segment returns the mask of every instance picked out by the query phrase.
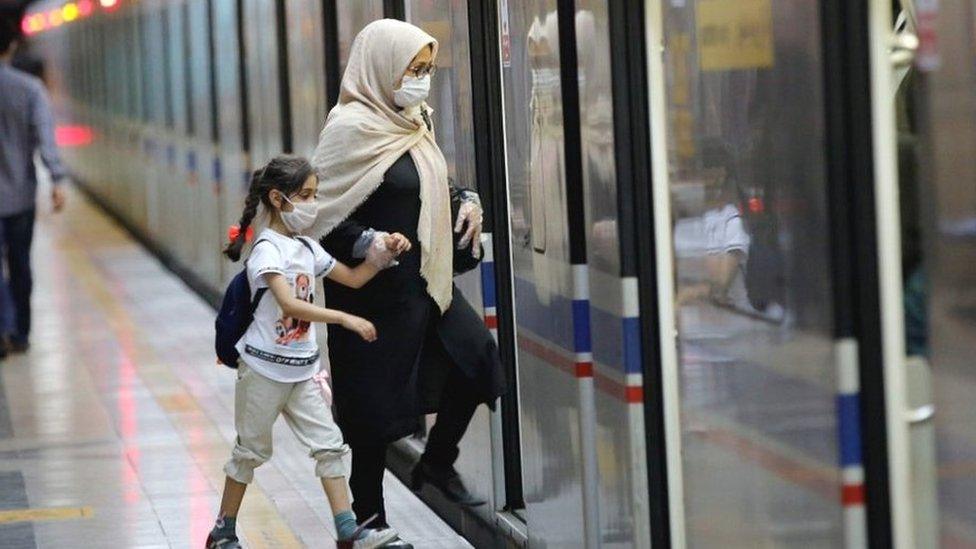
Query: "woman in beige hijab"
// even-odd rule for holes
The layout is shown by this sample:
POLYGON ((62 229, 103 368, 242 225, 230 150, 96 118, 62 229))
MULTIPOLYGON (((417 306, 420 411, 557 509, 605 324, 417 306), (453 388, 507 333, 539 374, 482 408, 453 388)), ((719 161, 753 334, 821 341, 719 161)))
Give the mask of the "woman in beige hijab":
POLYGON ((428 483, 442 490, 447 497, 465 505, 479 505, 485 501, 469 492, 453 467, 460 441, 479 403, 493 404, 505 388, 495 342, 477 314, 453 285, 453 274, 474 268, 480 257, 481 208, 476 192, 456 190, 448 179, 447 165, 435 138, 432 111, 425 101, 435 69, 438 41, 420 29, 403 21, 381 20, 366 26, 354 40, 343 80, 338 104, 330 113, 312 161, 320 179, 318 220, 311 234, 322 237, 322 245, 340 261, 356 263, 372 245, 382 246, 384 233, 401 232, 416 245, 398 257, 399 265, 384 271, 358 292, 325 281, 327 304, 370 319, 377 328, 378 341, 366 344, 344 329, 329 329, 329 350, 340 426, 354 456, 350 482, 357 516, 379 515, 380 524, 386 523, 381 490, 387 444, 415 432, 420 414, 438 413, 437 421, 431 430, 424 455, 412 474, 415 490, 428 483))

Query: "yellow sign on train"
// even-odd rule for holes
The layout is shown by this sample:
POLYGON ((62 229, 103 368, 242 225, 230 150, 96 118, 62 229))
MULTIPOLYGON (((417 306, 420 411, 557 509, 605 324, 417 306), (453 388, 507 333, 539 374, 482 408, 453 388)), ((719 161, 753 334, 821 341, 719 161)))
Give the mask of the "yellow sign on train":
POLYGON ((741 69, 768 68, 774 65, 772 11, 771 0, 698 0, 696 13, 697 25, 697 38, 700 57, 700 66, 702 71, 721 71, 741 69))

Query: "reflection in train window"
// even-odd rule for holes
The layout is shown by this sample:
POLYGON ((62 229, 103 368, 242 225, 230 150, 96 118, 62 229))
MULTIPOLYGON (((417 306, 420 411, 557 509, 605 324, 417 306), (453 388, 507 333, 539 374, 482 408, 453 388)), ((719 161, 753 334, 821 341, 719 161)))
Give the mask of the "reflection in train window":
POLYGON ((668 96, 668 157, 673 213, 679 337, 683 459, 689 546, 712 546, 733 538, 753 546, 789 544, 798 533, 818 547, 842 546, 843 524, 835 396, 826 189, 818 1, 709 0, 692 3, 669 3, 664 13, 668 96), (721 496, 749 493, 750 506, 721 496), (790 474, 769 465, 774 462, 789 464, 790 474))

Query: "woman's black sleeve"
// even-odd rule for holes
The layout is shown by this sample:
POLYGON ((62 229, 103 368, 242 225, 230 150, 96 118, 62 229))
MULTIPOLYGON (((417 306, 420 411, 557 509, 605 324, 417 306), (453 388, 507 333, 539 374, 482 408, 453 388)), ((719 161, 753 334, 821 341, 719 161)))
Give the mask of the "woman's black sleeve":
POLYGON ((340 262, 348 265, 358 263, 361 258, 354 257, 353 251, 357 242, 365 231, 369 230, 369 228, 359 223, 353 216, 338 225, 327 235, 320 240, 322 247, 331 255, 340 262))

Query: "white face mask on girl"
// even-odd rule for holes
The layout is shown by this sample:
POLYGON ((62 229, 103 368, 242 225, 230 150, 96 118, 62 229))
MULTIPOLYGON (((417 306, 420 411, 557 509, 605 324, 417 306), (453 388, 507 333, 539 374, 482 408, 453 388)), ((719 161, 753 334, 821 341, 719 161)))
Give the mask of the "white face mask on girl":
POLYGON ((317 215, 318 201, 293 203, 286 195, 282 194, 283 199, 294 207, 291 211, 279 210, 283 224, 291 231, 297 233, 301 233, 310 228, 315 222, 317 215))
POLYGON ((403 109, 417 107, 426 100, 429 94, 431 82, 430 75, 426 75, 422 77, 417 77, 406 75, 402 78, 401 88, 394 90, 394 103, 403 109))

